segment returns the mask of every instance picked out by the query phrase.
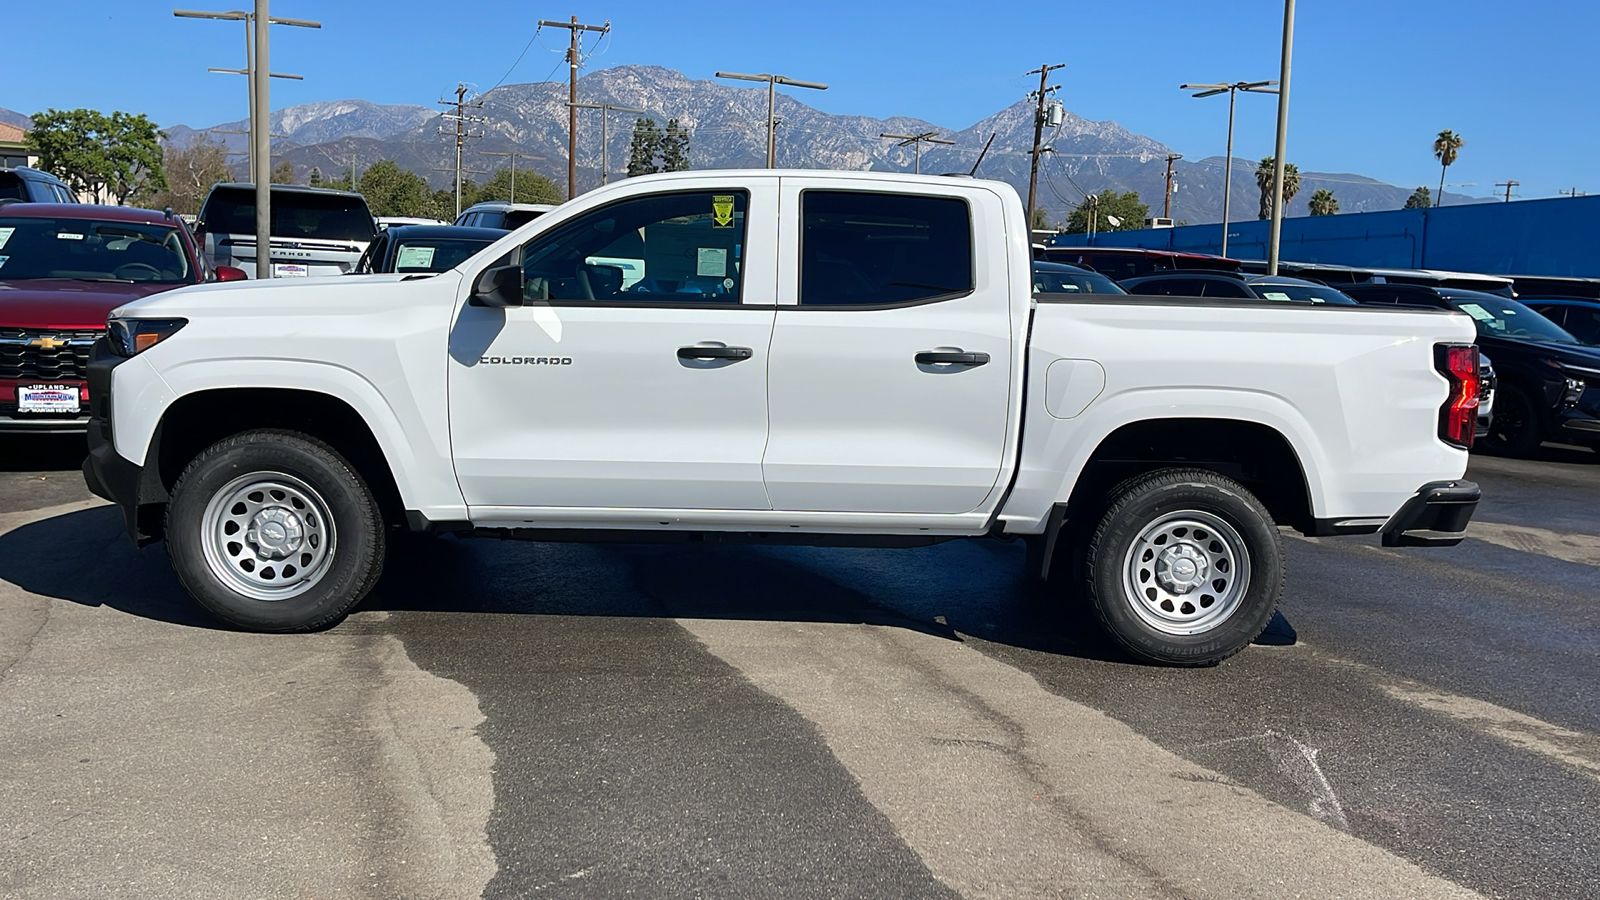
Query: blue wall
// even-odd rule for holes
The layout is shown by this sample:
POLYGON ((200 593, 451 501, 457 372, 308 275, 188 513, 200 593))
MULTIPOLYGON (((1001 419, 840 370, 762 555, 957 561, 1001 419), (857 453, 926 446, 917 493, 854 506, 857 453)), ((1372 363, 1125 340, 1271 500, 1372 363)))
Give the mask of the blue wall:
MULTIPOLYGON (((1427 268, 1491 274, 1600 277, 1600 196, 1535 200, 1284 219, 1280 258, 1289 261, 1380 268, 1427 268)), ((1221 223, 1168 229, 1100 233, 1090 242, 1085 235, 1057 235, 1047 242, 1056 246, 1136 247, 1213 254, 1220 253, 1221 223)), ((1267 256, 1268 221, 1232 222, 1228 255, 1233 258, 1265 260, 1267 256)))

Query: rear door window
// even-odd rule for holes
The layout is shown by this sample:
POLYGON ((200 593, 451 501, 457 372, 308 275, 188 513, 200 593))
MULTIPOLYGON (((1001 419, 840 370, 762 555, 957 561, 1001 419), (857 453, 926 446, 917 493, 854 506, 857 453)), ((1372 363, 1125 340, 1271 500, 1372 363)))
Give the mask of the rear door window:
POLYGON ((802 193, 802 221, 799 301, 801 306, 880 306, 929 301, 968 293, 974 289, 973 243, 970 211, 966 202, 955 198, 866 192, 813 190, 802 193))
POLYGON ((1200 296, 1211 298, 1238 299, 1254 299, 1254 296, 1245 285, 1230 280, 1214 279, 1203 279, 1202 284, 1204 293, 1200 296))

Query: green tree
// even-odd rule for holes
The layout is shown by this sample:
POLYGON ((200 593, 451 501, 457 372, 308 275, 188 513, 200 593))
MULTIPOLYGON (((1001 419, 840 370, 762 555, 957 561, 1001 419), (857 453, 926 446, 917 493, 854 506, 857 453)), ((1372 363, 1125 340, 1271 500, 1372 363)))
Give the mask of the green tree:
POLYGON ((1419 186, 1406 201, 1403 208, 1408 209, 1425 209, 1432 206, 1432 201, 1430 189, 1424 186, 1419 186))
POLYGON ((136 204, 156 209, 169 208, 180 214, 198 214, 200 206, 211 187, 217 183, 230 180, 233 175, 227 164, 226 152, 222 145, 202 133, 187 147, 181 148, 168 144, 164 150, 164 167, 169 185, 163 189, 135 194, 132 199, 136 204))
POLYGON ((1328 216, 1337 214, 1339 210, 1339 202, 1330 189, 1318 189, 1312 195, 1309 201, 1310 215, 1315 216, 1328 216))
MULTIPOLYGON (((1268 156, 1261 160, 1256 171, 1256 176, 1261 195, 1259 219, 1270 219, 1272 214, 1275 157, 1268 156)), ((1301 185, 1300 175, 1296 165, 1292 163, 1285 163, 1285 169, 1282 201, 1286 210, 1294 195, 1298 195, 1301 185)))
POLYGON ((558 204, 564 200, 563 192, 550 179, 526 168, 517 170, 515 180, 515 197, 512 196, 511 169, 501 168, 494 172, 477 193, 477 200, 507 200, 520 203, 539 203, 558 204))
POLYGON ((1149 206, 1141 201, 1137 191, 1130 191, 1119 194, 1112 188, 1097 195, 1092 194, 1070 212, 1067 223, 1067 233, 1088 233, 1092 229, 1096 232, 1142 228, 1149 213, 1149 206), (1121 224, 1113 224, 1111 218, 1115 219, 1121 224))
POLYGON ((661 171, 670 172, 685 171, 690 168, 689 155, 689 130, 681 125, 676 118, 671 118, 668 122, 661 140, 661 171))
POLYGON ((319 167, 313 166, 308 177, 308 186, 314 187, 323 186, 323 177, 319 167))
POLYGON ((635 123, 630 144, 629 158, 627 173, 629 178, 661 171, 657 159, 663 148, 664 135, 652 119, 638 118, 635 123))
POLYGON ((270 173, 270 183, 275 184, 295 184, 295 173, 293 164, 285 159, 272 169, 270 173))
POLYGON ((424 178, 400 167, 392 160, 380 160, 367 168, 360 176, 357 190, 364 195, 373 214, 379 216, 428 216, 434 206, 432 192, 424 178))
POLYGON ((1031 229, 1035 231, 1047 229, 1049 227, 1045 210, 1041 207, 1035 207, 1032 219, 1031 229))
POLYGON ((38 155, 40 167, 58 176, 77 192, 90 194, 100 201, 121 204, 132 194, 151 195, 167 188, 162 141, 166 136, 147 116, 116 111, 109 116, 90 109, 60 110, 48 109, 33 116, 33 129, 26 135, 30 151, 38 155))
POLYGON ((1458 157, 1460 148, 1464 146, 1464 140, 1450 129, 1440 131, 1433 144, 1433 152, 1436 158, 1441 164, 1441 175, 1439 192, 1434 202, 1438 205, 1442 205, 1445 177, 1449 166, 1453 164, 1458 157))

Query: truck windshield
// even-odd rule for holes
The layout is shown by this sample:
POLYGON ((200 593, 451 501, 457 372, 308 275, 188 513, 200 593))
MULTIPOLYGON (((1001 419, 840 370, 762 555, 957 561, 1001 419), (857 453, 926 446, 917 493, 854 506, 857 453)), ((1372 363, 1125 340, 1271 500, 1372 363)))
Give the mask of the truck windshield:
POLYGON ((176 227, 157 224, 71 218, 0 217, 0 280, 57 279, 173 284, 193 281, 189 257, 176 227))
POLYGON ((1068 272, 1044 269, 1036 266, 1033 270, 1032 276, 1034 293, 1066 294, 1104 294, 1127 295, 1126 291, 1108 278, 1098 273, 1084 272, 1068 272))
MULTIPOLYGON (((370 241, 376 230, 375 222, 364 199, 359 196, 345 194, 274 190, 271 199, 271 229, 273 238, 357 241, 370 241)), ((215 233, 251 235, 256 232, 253 188, 215 188, 208 198, 200 219, 208 231, 215 233)))
POLYGON ((1452 307, 1472 317, 1478 332, 1481 336, 1511 338, 1550 343, 1573 344, 1579 343, 1573 335, 1532 309, 1516 301, 1485 295, 1471 300, 1450 297, 1448 301, 1452 307))

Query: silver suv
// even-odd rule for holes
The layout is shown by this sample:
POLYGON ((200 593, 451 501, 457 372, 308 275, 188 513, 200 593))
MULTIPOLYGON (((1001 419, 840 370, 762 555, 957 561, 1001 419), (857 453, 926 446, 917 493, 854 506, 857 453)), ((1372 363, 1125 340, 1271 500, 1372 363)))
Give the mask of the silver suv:
POLYGON ((459 226, 492 228, 504 230, 513 230, 554 209, 554 204, 513 203, 508 201, 485 201, 473 205, 461 213, 453 224, 459 226))
MULTIPOLYGON (((352 271, 377 232, 376 223, 363 196, 353 192, 288 185, 271 186, 271 261, 274 277, 340 275, 352 271)), ((246 183, 232 183, 213 186, 202 207, 196 230, 206 257, 213 266, 228 265, 245 270, 254 279, 257 263, 254 185, 246 183)))

